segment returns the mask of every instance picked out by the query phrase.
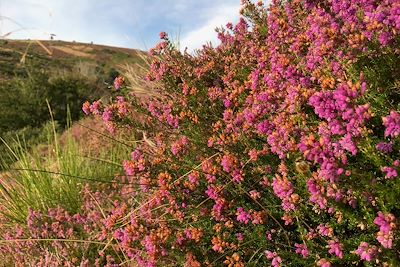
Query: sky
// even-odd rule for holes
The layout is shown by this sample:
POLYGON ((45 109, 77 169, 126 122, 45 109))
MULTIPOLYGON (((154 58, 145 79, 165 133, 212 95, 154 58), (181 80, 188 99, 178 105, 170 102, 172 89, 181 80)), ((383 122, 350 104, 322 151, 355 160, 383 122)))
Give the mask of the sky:
POLYGON ((199 48, 209 40, 214 45, 218 44, 215 28, 224 26, 229 22, 237 22, 239 18, 240 0, 0 0, 0 36, 12 39, 35 39, 46 40, 50 39, 50 34, 55 34, 54 40, 61 40, 83 42, 147 50, 154 46, 158 41, 159 32, 164 31, 168 33, 172 40, 179 40, 181 49, 187 47, 191 50, 199 48))

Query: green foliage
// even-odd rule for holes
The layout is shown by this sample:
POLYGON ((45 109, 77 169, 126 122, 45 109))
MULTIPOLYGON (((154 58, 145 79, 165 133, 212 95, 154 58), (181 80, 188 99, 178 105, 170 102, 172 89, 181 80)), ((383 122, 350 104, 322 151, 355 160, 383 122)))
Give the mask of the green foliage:
MULTIPOLYGON (((83 77, 71 74, 53 77, 49 72, 45 72, 33 66, 27 69, 23 77, 16 76, 11 80, 0 85, 0 135, 7 143, 14 144, 13 140, 18 139, 25 140, 24 147, 28 148, 47 140, 43 138, 46 134, 46 124, 50 119, 49 111, 46 102, 49 101, 53 114, 54 118, 61 131, 67 124, 67 114, 70 109, 70 119, 74 122, 82 117, 81 107, 82 103, 88 99, 98 99, 104 91, 97 90, 97 83, 89 82, 83 77)), ((0 143, 0 151, 4 158, 11 159, 6 155, 10 153, 3 143, 0 143)))
POLYGON ((50 119, 48 109, 46 105, 46 100, 48 100, 52 108, 55 119, 62 125, 66 125, 67 111, 68 106, 71 111, 71 120, 78 120, 81 116, 80 108, 85 99, 96 99, 100 96, 94 84, 90 84, 82 78, 71 76, 51 78, 48 73, 35 71, 28 73, 30 78, 16 78, 0 87, 0 131, 3 133, 8 131, 20 129, 28 126, 33 127, 39 127, 44 123, 50 119))
MULTIPOLYGON (((115 174, 121 171, 121 167, 118 163, 130 153, 128 147, 116 142, 111 146, 103 146, 95 151, 88 151, 86 147, 82 146, 75 140, 70 132, 64 135, 64 140, 61 144, 59 137, 55 132, 55 123, 44 128, 47 132, 47 144, 39 146, 29 152, 23 140, 18 140, 4 145, 9 149, 15 163, 6 166, 5 178, 0 185, 0 197, 3 207, 0 212, 7 218, 9 223, 25 223, 29 209, 45 212, 50 208, 61 207, 72 214, 79 213, 82 203, 81 190, 85 184, 95 187, 113 180, 115 174)), ((7 163, 3 161, 3 165, 7 163)))
POLYGON ((80 118, 82 114, 81 109, 82 104, 85 99, 95 99, 101 97, 95 90, 94 85, 89 83, 85 80, 77 77, 70 76, 68 77, 59 77, 50 80, 49 84, 49 88, 47 90, 47 98, 52 108, 55 120, 59 122, 62 125, 66 125, 67 111, 67 107, 69 107, 71 119, 76 120, 80 118))
MULTIPOLYGON (((3 164, 0 165, 0 170, 4 170, 2 169, 16 161, 12 151, 16 151, 20 147, 21 143, 26 150, 35 146, 42 143, 47 143, 49 135, 51 135, 52 131, 52 126, 50 122, 48 122, 39 127, 35 127, 29 126, 13 131, 9 131, 2 133, 1 139, 2 138, 4 142, 0 142, 0 150, 1 160, 3 164)), ((55 124, 57 132, 61 129, 58 124, 55 124)))

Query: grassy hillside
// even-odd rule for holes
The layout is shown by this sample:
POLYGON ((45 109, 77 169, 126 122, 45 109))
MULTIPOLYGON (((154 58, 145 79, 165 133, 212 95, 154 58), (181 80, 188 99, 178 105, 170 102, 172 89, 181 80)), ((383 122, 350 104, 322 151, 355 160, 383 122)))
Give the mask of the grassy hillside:
MULTIPOLYGON (((45 141, 49 133, 45 125, 53 117, 61 130, 66 126, 68 118, 74 121, 80 119, 82 115, 81 108, 83 102, 87 100, 95 100, 100 98, 107 99, 111 92, 110 88, 114 79, 125 65, 136 66, 141 65, 146 54, 138 50, 72 42, 52 41, 32 41, 0 40, 0 137, 8 143, 12 143, 16 139, 23 140, 27 148, 45 141), (49 107, 53 111, 50 116, 49 107)), ((0 151, 3 159, 8 157, 3 155, 9 150, 0 141, 0 151)), ((12 160, 6 160, 7 164, 12 160)))
POLYGON ((99 79, 105 81, 110 81, 110 75, 112 79, 119 65, 124 64, 141 63, 141 57, 146 54, 139 50, 106 46, 73 42, 56 41, 8 40, 0 40, 0 80, 3 82, 12 79, 16 76, 25 76, 27 67, 32 66, 39 67, 42 71, 51 72, 51 74, 59 74, 72 73, 79 74, 92 79, 99 79))

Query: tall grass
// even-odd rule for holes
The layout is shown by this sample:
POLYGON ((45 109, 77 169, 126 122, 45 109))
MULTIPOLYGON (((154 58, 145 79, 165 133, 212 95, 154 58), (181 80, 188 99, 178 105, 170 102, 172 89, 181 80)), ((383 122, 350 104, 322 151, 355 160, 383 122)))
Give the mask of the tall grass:
MULTIPOLYGON (((67 131, 64 135, 63 142, 60 142, 60 136, 54 131, 48 135, 48 144, 39 146, 30 151, 26 147, 23 140, 15 139, 13 145, 2 140, 9 150, 15 163, 3 166, 7 171, 0 175, 0 200, 3 206, 0 211, 10 224, 25 222, 28 214, 28 209, 45 212, 50 208, 59 206, 72 213, 78 213, 82 204, 80 193, 85 184, 93 185, 101 183, 110 183, 116 173, 122 172, 120 162, 129 155, 130 148, 120 143, 111 141, 117 137, 108 138, 108 142, 113 142, 113 145, 105 146, 101 143, 95 151, 88 151, 87 147, 83 146, 67 131)), ((2 162, 10 162, 8 160, 1 158, 2 162)))

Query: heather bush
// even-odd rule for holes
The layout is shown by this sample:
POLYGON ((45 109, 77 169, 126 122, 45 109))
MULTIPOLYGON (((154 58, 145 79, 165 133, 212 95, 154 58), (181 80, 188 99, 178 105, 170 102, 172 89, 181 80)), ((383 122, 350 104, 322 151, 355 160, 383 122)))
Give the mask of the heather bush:
MULTIPOLYGON (((96 200, 88 198, 84 217, 98 209, 102 214, 95 227, 89 218, 90 240, 100 241, 107 252, 97 256, 102 260, 108 259, 107 264, 142 266, 357 266, 400 266, 398 229, 400 186, 398 175, 399 167, 400 103, 399 58, 400 4, 392 0, 375 1, 371 0, 275 1, 270 7, 244 0, 240 20, 236 25, 229 23, 217 33, 222 43, 215 48, 207 45, 193 54, 179 51, 164 32, 160 34, 161 42, 151 51, 152 59, 149 72, 139 85, 119 76, 114 83, 114 101, 109 104, 99 101, 83 104, 83 112, 101 117, 111 132, 116 132, 123 126, 142 138, 129 157, 123 161, 124 175, 118 177, 120 184, 103 189, 96 200)), ((78 253, 73 255, 77 262, 96 261, 78 253)), ((17 245, 2 248, 23 251, 28 247, 17 245)), ((42 258, 55 252, 41 247, 42 258)), ((8 235, 29 237, 17 230, 8 235)), ((29 249, 39 249, 32 240, 29 249)), ((71 265, 76 265, 66 252, 71 265)), ((80 232, 72 230, 74 236, 80 232)))

